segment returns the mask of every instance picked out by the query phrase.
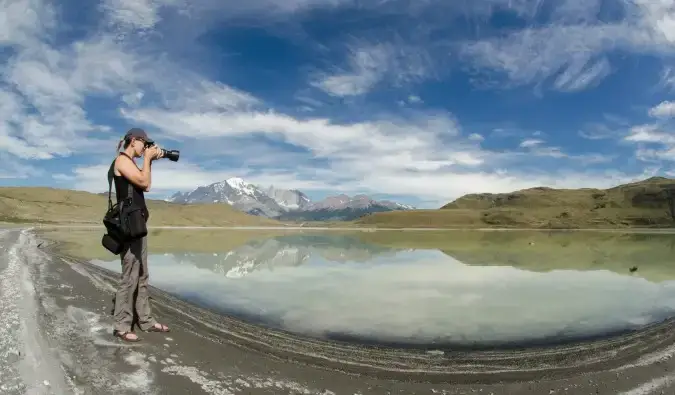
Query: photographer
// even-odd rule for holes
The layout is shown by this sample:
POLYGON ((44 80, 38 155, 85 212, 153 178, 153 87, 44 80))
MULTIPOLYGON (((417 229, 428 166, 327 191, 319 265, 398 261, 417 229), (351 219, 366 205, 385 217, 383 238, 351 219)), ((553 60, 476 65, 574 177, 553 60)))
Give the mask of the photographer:
MULTIPOLYGON (((121 281, 114 300, 114 335, 125 341, 134 342, 141 340, 132 330, 135 317, 141 330, 148 332, 169 332, 169 328, 165 325, 158 323, 152 315, 148 292, 147 236, 125 243, 120 254, 122 267, 121 281)), ((118 155, 114 163, 114 179, 117 202, 127 198, 130 182, 133 190, 133 201, 141 207, 146 224, 150 214, 145 203, 144 192, 149 192, 152 182, 151 172, 152 162, 163 157, 166 151, 161 149, 149 138, 144 130, 137 128, 131 128, 117 146, 118 155), (143 157, 143 165, 142 170, 136 165, 135 158, 143 157), (118 151, 124 142, 123 151, 118 151)))

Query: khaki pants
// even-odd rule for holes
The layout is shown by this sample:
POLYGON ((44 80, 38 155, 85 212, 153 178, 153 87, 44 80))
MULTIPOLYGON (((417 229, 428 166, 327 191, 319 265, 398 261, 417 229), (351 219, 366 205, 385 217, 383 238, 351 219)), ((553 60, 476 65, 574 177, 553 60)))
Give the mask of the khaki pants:
POLYGON ((136 318, 138 325, 143 331, 151 328, 156 322, 152 315, 147 286, 149 276, 147 258, 147 236, 130 242, 120 254, 122 267, 121 280, 115 296, 114 307, 114 329, 120 332, 127 332, 132 330, 133 324, 136 318))

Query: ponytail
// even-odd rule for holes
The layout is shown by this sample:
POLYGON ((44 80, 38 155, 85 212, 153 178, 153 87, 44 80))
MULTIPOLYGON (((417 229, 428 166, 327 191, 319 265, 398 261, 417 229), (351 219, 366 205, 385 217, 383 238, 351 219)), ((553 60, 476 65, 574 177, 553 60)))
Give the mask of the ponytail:
POLYGON ((116 152, 119 153, 121 147, 123 142, 124 142, 124 137, 122 137, 118 143, 117 145, 117 149, 116 152))

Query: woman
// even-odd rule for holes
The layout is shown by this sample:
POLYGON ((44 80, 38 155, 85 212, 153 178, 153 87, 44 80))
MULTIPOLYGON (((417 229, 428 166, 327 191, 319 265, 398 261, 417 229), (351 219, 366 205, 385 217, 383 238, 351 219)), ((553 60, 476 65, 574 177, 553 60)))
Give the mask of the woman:
MULTIPOLYGON (((169 332, 169 328, 165 325, 158 323, 152 315, 148 294, 147 236, 127 243, 120 254, 122 266, 121 282, 115 296, 114 307, 114 335, 125 341, 135 342, 140 340, 132 329, 136 317, 139 328, 147 332, 169 332)), ((149 192, 151 185, 151 165, 153 161, 162 157, 162 152, 147 135, 142 129, 134 128, 129 130, 117 146, 118 155, 114 163, 114 178, 116 194, 118 203, 127 197, 129 182, 132 186, 133 200, 142 207, 146 223, 149 218, 149 212, 145 203, 144 192, 149 192), (144 157, 142 170, 137 167, 134 158, 144 157), (124 150, 119 152, 121 144, 124 143, 124 150)))

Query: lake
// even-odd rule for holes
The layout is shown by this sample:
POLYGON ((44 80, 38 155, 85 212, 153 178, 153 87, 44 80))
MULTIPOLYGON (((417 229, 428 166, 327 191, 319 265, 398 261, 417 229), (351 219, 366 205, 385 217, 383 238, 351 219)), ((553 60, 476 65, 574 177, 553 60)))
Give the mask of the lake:
MULTIPOLYGON (((564 342, 633 330, 675 316, 675 235, 664 233, 491 231, 451 231, 305 232, 297 231, 279 232, 192 230, 152 230, 149 259, 151 284, 194 303, 265 325, 312 337, 415 346, 484 347, 564 342)), ((76 237, 69 231, 71 253, 89 258, 96 264, 116 272, 120 271, 119 258, 109 254, 87 254, 93 247, 84 247, 86 237, 100 240, 101 232, 94 232, 76 237)))

